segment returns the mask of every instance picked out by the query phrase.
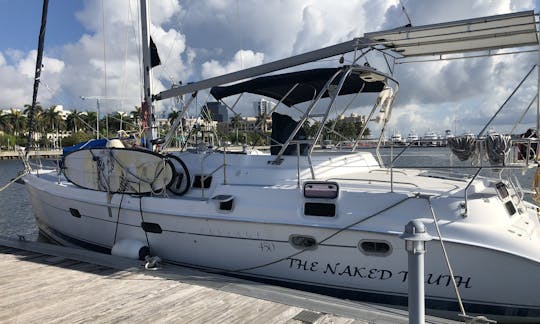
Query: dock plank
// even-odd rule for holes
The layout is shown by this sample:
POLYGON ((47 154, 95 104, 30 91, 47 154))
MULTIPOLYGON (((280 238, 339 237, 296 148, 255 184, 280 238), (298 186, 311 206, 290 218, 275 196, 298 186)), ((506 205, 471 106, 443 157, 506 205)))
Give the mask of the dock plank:
MULTIPOLYGON (((406 312, 358 303, 342 301, 303 292, 293 291, 283 288, 252 283, 248 281, 200 272, 190 269, 168 265, 157 271, 144 271, 140 261, 122 260, 109 255, 102 255, 60 247, 53 247, 34 242, 25 243, 4 241, 0 237, 0 246, 12 246, 0 251, 0 264, 4 267, 0 274, 0 288, 4 293, 0 295, 0 323, 145 323, 149 322, 168 323, 275 323, 298 324, 302 322, 292 319, 304 309, 323 314, 315 323, 353 324, 376 323, 408 323, 406 312)), ((451 321, 429 317, 429 323, 456 323, 451 321)))

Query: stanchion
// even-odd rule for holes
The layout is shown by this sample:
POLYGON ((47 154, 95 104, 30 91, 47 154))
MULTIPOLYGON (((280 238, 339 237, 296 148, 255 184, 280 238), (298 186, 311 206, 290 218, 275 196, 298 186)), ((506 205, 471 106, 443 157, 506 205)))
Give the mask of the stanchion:
POLYGON ((405 240, 405 248, 408 253, 408 300, 409 324, 425 324, 425 318, 424 283, 424 266, 425 242, 433 239, 430 235, 426 233, 424 224, 419 220, 415 219, 410 221, 405 227, 405 231, 400 237, 405 240))

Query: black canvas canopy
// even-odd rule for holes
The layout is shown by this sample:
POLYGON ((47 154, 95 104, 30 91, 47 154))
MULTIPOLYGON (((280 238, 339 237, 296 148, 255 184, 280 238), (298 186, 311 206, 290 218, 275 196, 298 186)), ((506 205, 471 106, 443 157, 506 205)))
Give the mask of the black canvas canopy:
MULTIPOLYGON (((348 67, 340 67, 338 68, 322 68, 261 77, 228 86, 216 86, 211 89, 211 93, 217 100, 244 92, 262 95, 279 101, 292 89, 294 85, 299 84, 282 102, 287 106, 291 106, 300 103, 312 100, 323 88, 330 78, 336 73, 341 70, 338 76, 333 83, 337 84, 348 67)), ((358 71, 354 70, 347 78, 339 94, 344 95, 356 93, 361 90, 364 92, 379 92, 383 90, 385 84, 381 81, 367 82, 360 78, 358 71)), ((323 98, 328 97, 328 91, 325 91, 323 98)))

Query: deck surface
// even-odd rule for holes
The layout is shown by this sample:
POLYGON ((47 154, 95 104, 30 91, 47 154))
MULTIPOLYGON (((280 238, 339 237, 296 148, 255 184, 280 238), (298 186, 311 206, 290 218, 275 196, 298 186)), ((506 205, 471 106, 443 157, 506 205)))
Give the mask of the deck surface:
MULTIPOLYGON (((93 252, 62 247, 36 242, 29 242, 0 238, 0 264, 2 268, 0 279, 0 323, 72 323, 76 322, 109 323, 144 323, 148 322, 189 323, 408 323, 407 315, 405 311, 368 304, 350 302, 324 296, 217 275, 167 264, 157 271, 144 270, 141 262, 93 252)), ((428 323, 456 323, 451 321, 428 317, 428 323)))

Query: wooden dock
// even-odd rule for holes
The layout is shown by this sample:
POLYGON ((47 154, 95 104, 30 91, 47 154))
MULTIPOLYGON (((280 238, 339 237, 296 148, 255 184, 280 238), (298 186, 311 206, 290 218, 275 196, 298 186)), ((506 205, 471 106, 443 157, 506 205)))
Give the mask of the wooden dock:
MULTIPOLYGON (((33 151, 34 150, 30 151, 29 155, 31 159, 36 158, 52 158, 57 157, 62 155, 62 150, 47 150, 33 151)), ((7 150, 0 150, 0 160, 9 159, 18 159, 21 157, 21 153, 19 151, 13 150, 5 151, 7 150)))
MULTIPOLYGON (((68 248, 42 243, 0 238, 0 263, 2 267, 0 285, 0 323, 72 323, 76 322, 109 323, 127 322, 132 323, 160 322, 175 323, 289 323, 408 323, 406 311, 363 303, 351 302, 319 295, 237 279, 166 264, 156 271, 144 270, 142 262, 88 251, 68 248)), ((428 323, 457 323, 452 321, 428 317, 428 323)))

